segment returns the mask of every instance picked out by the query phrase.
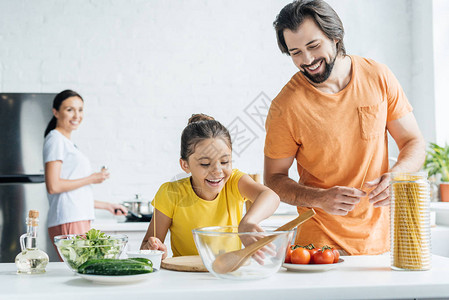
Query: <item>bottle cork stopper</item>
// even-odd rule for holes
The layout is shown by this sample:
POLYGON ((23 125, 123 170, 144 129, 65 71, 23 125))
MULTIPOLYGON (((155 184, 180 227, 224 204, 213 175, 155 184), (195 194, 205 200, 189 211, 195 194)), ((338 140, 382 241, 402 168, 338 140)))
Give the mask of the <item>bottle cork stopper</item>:
POLYGON ((30 210, 29 213, 29 218, 38 218, 39 216, 39 211, 35 210, 30 210))

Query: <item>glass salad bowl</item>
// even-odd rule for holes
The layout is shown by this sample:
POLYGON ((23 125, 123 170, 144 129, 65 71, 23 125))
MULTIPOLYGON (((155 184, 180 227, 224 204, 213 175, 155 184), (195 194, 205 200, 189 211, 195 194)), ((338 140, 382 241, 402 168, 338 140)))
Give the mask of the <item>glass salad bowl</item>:
POLYGON ((218 278, 238 280, 248 280, 264 278, 270 276, 278 271, 284 261, 287 247, 290 243, 292 239, 294 230, 284 231, 275 231, 275 227, 262 227, 265 232, 238 232, 238 226, 216 226, 214 227, 205 227, 194 229, 193 234, 195 243, 200 256, 207 270, 218 278), (262 249, 263 255, 255 255, 248 257, 240 267, 225 273, 220 272, 214 268, 214 263, 218 256, 231 252, 245 248, 244 243, 249 246, 255 241, 268 236, 272 236, 272 241, 262 249))
POLYGON ((77 272, 79 266, 88 260, 93 259, 111 258, 118 259, 122 252, 128 240, 127 235, 106 235, 100 231, 96 231, 97 234, 92 234, 92 230, 82 235, 59 235, 54 238, 54 242, 58 250, 60 256, 73 272, 77 272))

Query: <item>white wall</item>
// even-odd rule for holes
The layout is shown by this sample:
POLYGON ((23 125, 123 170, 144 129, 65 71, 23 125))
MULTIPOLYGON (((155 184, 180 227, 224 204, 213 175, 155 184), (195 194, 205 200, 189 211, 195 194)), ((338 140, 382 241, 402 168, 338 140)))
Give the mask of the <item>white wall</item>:
MULTIPOLYGON (((289 58, 281 54, 277 47, 272 22, 282 7, 291 1, 267 0, 168 1, 116 0, 77 1, 59 0, 5 0, 0 2, 0 92, 57 92, 69 88, 77 91, 85 98, 85 121, 73 138, 80 149, 88 155, 94 168, 98 170, 104 164, 109 166, 112 176, 110 180, 95 187, 96 199, 118 202, 130 199, 137 192, 151 199, 160 185, 181 172, 178 162, 180 134, 192 113, 202 112, 212 115, 233 131, 246 130, 234 144, 234 166, 248 173, 261 173, 263 169, 263 145, 264 137, 263 120, 253 115, 258 111, 263 116, 269 102, 296 71, 289 58)), ((346 30, 346 46, 348 53, 366 56, 387 64, 398 77, 415 108, 415 113, 427 139, 434 139, 434 112, 420 109, 430 104, 433 108, 433 99, 423 99, 421 90, 431 91, 433 87, 433 73, 427 78, 428 69, 433 65, 422 55, 421 38, 427 42, 431 33, 431 2, 375 0, 334 0, 329 2, 341 16, 346 30), (415 26, 415 16, 424 25, 415 26)))
POLYGON ((434 32, 433 36, 435 76, 435 112, 436 134, 436 142, 441 145, 449 144, 449 120, 448 116, 449 110, 449 98, 447 90, 449 82, 449 60, 447 52, 449 48, 449 1, 443 0, 434 0, 433 15, 433 20, 434 32))

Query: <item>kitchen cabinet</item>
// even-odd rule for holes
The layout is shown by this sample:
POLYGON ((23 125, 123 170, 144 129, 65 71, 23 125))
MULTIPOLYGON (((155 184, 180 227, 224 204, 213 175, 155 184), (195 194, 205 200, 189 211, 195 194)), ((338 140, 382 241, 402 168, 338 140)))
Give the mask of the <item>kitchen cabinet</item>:
POLYGON ((430 209, 432 213, 435 213, 435 225, 431 229, 431 250, 433 254, 449 257, 449 249, 448 245, 449 237, 449 203, 443 202, 430 202, 430 209))
POLYGON ((249 281, 241 281, 217 279, 211 273, 194 273, 160 270, 150 276, 145 280, 126 285, 101 285, 83 279, 71 272, 65 264, 53 262, 47 266, 47 273, 39 275, 16 275, 16 266, 12 263, 0 263, 0 281, 2 285, 0 292, 0 299, 16 300, 83 299, 107 300, 114 299, 196 299, 232 300, 243 299, 397 299, 428 299, 432 298, 449 299, 449 258, 438 256, 432 256, 432 269, 427 271, 393 271, 390 267, 390 255, 379 255, 377 256, 344 256, 344 263, 338 268, 324 272, 303 273, 299 272, 291 272, 281 267, 279 272, 268 278, 249 281))
POLYGON ((448 226, 449 228, 449 202, 431 202, 430 205, 430 210, 436 214, 435 221, 436 225, 448 226))
POLYGON ((440 255, 442 256, 449 257, 449 226, 438 226, 431 228, 431 252, 434 254, 440 255))

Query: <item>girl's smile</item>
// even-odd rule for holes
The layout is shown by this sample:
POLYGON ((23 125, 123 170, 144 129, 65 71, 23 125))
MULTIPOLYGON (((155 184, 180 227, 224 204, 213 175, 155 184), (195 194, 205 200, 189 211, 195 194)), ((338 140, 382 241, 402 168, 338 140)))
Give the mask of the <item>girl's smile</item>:
POLYGON ((214 180, 215 179, 206 179, 206 183, 207 183, 212 186, 216 187, 217 186, 223 181, 224 177, 222 177, 222 178, 214 180))
POLYGON ((184 171, 191 174, 192 186, 196 194, 201 198, 205 200, 214 200, 226 183, 232 173, 231 150, 226 143, 226 142, 219 138, 210 138, 202 141, 197 144, 194 152, 189 156, 187 161, 182 159, 180 161, 181 166, 184 171))

